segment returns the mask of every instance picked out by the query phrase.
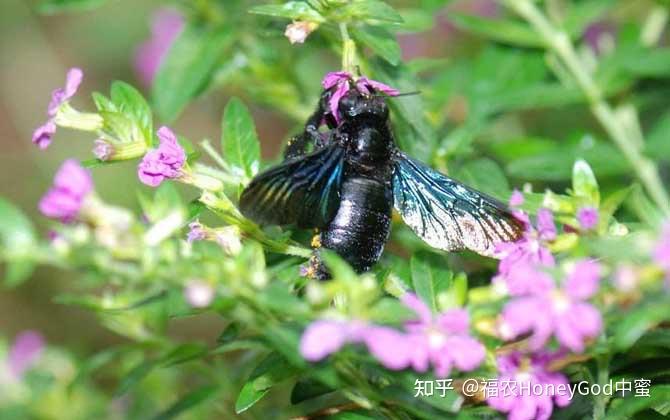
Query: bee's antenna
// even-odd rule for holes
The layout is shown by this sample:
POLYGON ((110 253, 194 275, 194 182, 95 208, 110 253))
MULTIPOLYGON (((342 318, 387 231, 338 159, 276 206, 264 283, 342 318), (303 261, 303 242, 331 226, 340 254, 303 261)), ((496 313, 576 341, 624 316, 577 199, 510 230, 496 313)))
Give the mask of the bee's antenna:
POLYGON ((414 92, 409 92, 399 93, 398 95, 390 96, 393 97, 410 96, 416 95, 420 95, 421 93, 421 91, 412 91, 414 92))
POLYGON ((380 94, 370 95, 373 97, 378 97, 393 98, 405 96, 410 96, 417 95, 421 94, 421 91, 414 91, 412 92, 406 92, 397 94, 392 96, 384 94, 380 94))

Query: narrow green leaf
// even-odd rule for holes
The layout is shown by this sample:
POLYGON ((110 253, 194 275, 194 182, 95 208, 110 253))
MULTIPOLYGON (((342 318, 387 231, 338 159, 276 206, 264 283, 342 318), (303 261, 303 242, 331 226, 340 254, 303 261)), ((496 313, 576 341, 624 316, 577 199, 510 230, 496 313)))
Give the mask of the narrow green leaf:
POLYGON ((615 347, 619 350, 623 350, 627 349, 631 346, 646 332, 661 322, 670 319, 670 306, 664 301, 660 300, 657 302, 643 305, 628 313, 616 326, 614 337, 614 341, 615 347))
POLYGON ((499 42, 506 43, 517 46, 528 47, 543 47, 542 38, 529 26, 523 23, 511 20, 482 18, 482 17, 451 12, 448 16, 450 21, 460 28, 499 42))
POLYGON ((447 290, 451 284, 453 276, 451 272, 433 267, 426 259, 417 255, 413 255, 410 262, 412 277, 412 282, 414 290, 424 303, 434 312, 438 312, 440 309, 438 305, 438 294, 447 290))
POLYGON ((333 389, 322 384, 321 382, 309 379, 297 381, 291 392, 290 400, 292 405, 298 404, 307 400, 315 398, 334 391, 333 389))
POLYGON ((584 203, 598 208, 600 201, 600 195, 598 183, 592 169, 586 161, 582 159, 578 159, 575 163, 573 167, 572 184, 573 194, 577 197, 584 201, 584 203))
POLYGON ((222 124, 222 136, 221 143, 224 156, 229 163, 238 168, 249 178, 253 177, 258 171, 259 167, 260 151, 260 144, 257 136, 254 122, 246 106, 237 98, 231 98, 225 109, 222 124))
POLYGON ((53 14, 65 12, 70 12, 90 10, 102 5, 108 0, 43 0, 38 7, 38 12, 46 14, 53 14))
POLYGON ((296 369, 277 353, 271 353, 256 367, 243 387, 239 394, 235 404, 235 409, 238 414, 245 411, 251 407, 265 395, 273 385, 288 378, 296 373, 296 369))
POLYGON ((355 39, 372 50, 376 54, 383 58, 391 64, 395 66, 400 62, 401 56, 401 50, 395 36, 387 30, 381 27, 368 25, 366 25, 352 29, 352 33, 355 39))
POLYGON ((6 262, 6 269, 4 277, 5 284, 9 286, 15 286, 21 283, 31 275, 34 269, 34 264, 31 255, 36 245, 36 234, 33 226, 29 219, 15 206, 7 200, 0 198, 0 254, 6 262))
POLYGON ((185 395, 164 411, 153 418, 155 420, 166 420, 174 418, 186 411, 198 405, 215 396, 220 387, 213 385, 207 385, 198 388, 195 390, 185 395))
POLYGON ((666 161, 670 161, 670 113, 666 113, 659 118, 659 119, 652 128, 647 137, 647 141, 645 145, 645 153, 649 156, 657 160, 666 161))
POLYGON ((649 396, 645 397, 637 397, 632 393, 625 398, 619 398, 612 401, 606 417, 609 420, 625 420, 633 418, 635 414, 647 408, 666 403, 670 400, 670 385, 654 385, 649 390, 649 396))
POLYGON ((177 346, 163 356, 160 360, 161 366, 171 366, 189 361, 201 357, 206 354, 208 350, 207 346, 201 343, 185 343, 177 346))
POLYGON ((254 6, 249 11, 250 13, 281 17, 296 20, 303 20, 315 22, 323 22, 325 19, 315 10, 303 1, 289 1, 280 5, 269 4, 254 6))
POLYGON ((210 28, 189 24, 181 33, 172 45, 159 69, 154 82, 152 92, 154 106, 159 117, 167 122, 171 121, 176 118, 188 102, 204 90, 209 84, 213 73, 233 39, 231 33, 230 27, 223 27, 210 28))
POLYGON ((361 20, 373 22, 383 22, 400 24, 403 23, 403 18, 395 9, 383 1, 373 0, 355 0, 343 9, 343 14, 348 15, 353 20, 361 20))
POLYGON ((116 396, 120 396, 125 394, 129 391, 141 381, 152 371, 155 366, 155 363, 150 361, 143 361, 130 370, 130 372, 123 377, 120 382, 114 394, 116 396))

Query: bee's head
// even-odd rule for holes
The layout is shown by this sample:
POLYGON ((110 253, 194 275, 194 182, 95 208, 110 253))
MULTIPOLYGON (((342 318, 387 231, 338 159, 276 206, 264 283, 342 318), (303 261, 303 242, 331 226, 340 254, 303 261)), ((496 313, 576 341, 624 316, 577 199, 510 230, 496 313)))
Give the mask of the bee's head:
POLYGON ((340 115, 343 120, 362 120, 360 119, 376 120, 382 123, 386 121, 389 114, 389 110, 384 97, 381 95, 370 95, 362 93, 356 89, 350 89, 347 93, 339 102, 339 111, 340 115))

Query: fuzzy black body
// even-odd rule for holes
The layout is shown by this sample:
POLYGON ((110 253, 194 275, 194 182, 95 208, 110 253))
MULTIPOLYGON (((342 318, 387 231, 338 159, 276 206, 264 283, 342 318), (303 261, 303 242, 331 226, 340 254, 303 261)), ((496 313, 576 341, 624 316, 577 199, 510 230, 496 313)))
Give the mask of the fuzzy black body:
POLYGON ((396 148, 389 122, 389 110, 382 95, 352 89, 338 101, 337 119, 328 109, 333 89, 324 91, 316 111, 307 121, 304 132, 289 141, 283 163, 260 174, 246 187, 240 198, 240 208, 243 214, 258 223, 282 225, 293 224, 303 228, 316 228, 320 232, 313 244, 315 251, 306 272, 311 278, 326 279, 331 276, 318 255, 321 248, 335 251, 358 272, 368 271, 379 259, 390 234, 392 208, 396 209, 406 223, 416 234, 433 247, 447 251, 468 249, 487 256, 493 255, 496 243, 516 240, 522 235, 523 225, 498 201, 460 183, 407 156, 396 148), (314 152, 306 153, 307 144, 314 144, 314 152), (330 131, 318 131, 323 123, 330 131))

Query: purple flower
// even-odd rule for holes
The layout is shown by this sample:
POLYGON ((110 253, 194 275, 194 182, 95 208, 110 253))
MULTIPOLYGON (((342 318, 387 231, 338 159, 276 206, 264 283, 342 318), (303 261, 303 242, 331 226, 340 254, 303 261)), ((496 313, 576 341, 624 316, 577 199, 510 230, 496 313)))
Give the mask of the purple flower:
POLYGON ((182 173, 182 168, 186 161, 186 155, 184 149, 180 146, 174 133, 167 127, 163 126, 157 132, 160 142, 159 147, 146 153, 138 167, 138 175, 141 181, 145 184, 154 187, 158 186, 166 179, 173 179, 179 177, 182 173))
POLYGON ((78 215, 86 197, 93 191, 93 183, 90 173, 79 164, 76 160, 71 159, 65 161, 57 172, 54 178, 54 185, 42 198, 39 204, 39 208, 42 214, 50 218, 58 219, 65 223, 73 221, 78 215))
POLYGON ((665 270, 669 279, 670 277, 670 222, 667 222, 664 227, 659 241, 655 247, 653 252, 653 256, 655 263, 665 270))
POLYGON ((37 145, 40 149, 44 150, 50 145, 52 138, 56 131, 56 125, 54 120, 59 108, 71 98, 76 93, 83 78, 83 73, 81 69, 77 68, 71 68, 66 75, 65 87, 55 89, 52 93, 52 97, 47 109, 48 120, 34 131, 32 137, 32 142, 37 145))
POLYGON ((203 240, 207 238, 207 232, 204 226, 197 220, 189 224, 189 231, 187 235, 187 242, 191 243, 195 241, 203 240))
POLYGON ((585 29, 583 36, 586 43, 593 51, 596 55, 600 55, 609 51, 613 47, 616 34, 616 26, 608 22, 600 21, 598 22, 594 22, 585 29))
POLYGON ((110 159, 114 151, 113 147, 110 143, 103 139, 96 139, 94 142, 93 154, 101 161, 106 161, 110 159))
POLYGON ((35 331, 24 331, 17 336, 9 351, 6 362, 9 370, 15 378, 20 378, 24 372, 31 368, 40 357, 44 348, 44 340, 41 334, 35 331))
POLYGON ((347 72, 342 71, 327 73, 322 82, 323 89, 329 89, 336 87, 335 91, 333 92, 329 101, 329 106, 330 112, 333 116, 338 124, 341 120, 338 112, 340 100, 351 90, 352 83, 359 92, 366 95, 370 95, 376 92, 381 92, 391 96, 397 96, 399 91, 389 86, 377 81, 371 80, 365 77, 361 77, 354 82, 353 76, 347 72))
POLYGON ((37 145, 40 149, 44 150, 49 146, 55 133, 57 128, 55 123, 52 118, 44 124, 36 129, 33 133, 32 140, 33 144, 37 145))
POLYGON ((48 117, 55 117, 59 108, 62 105, 75 95, 83 79, 83 73, 81 69, 77 68, 72 68, 67 72, 65 87, 55 89, 52 94, 52 98, 48 106, 48 117))
POLYGON ((548 364, 557 358, 557 355, 544 352, 526 356, 517 352, 508 355, 498 356, 497 363, 499 375, 496 380, 487 385, 487 404, 494 409, 508 414, 508 419, 521 420, 546 420, 550 418, 554 405, 564 407, 570 404, 569 383, 566 376, 558 372, 553 372, 548 369, 548 364))
POLYGON ((184 18, 178 11, 171 8, 164 8, 157 11, 152 18, 151 38, 147 41, 139 46, 135 55, 135 59, 134 66, 139 78, 145 85, 150 86, 163 60, 170 48, 172 44, 181 31, 184 25, 184 18))
POLYGON ((424 372, 428 369, 429 363, 433 365, 436 377, 447 377, 454 366, 463 371, 469 371, 474 369, 482 363, 485 357, 485 350, 483 345, 469 335, 469 318, 466 311, 459 309, 450 310, 436 316, 432 314, 430 310, 416 295, 408 293, 401 298, 402 302, 409 308, 415 311, 420 318, 406 323, 405 328, 409 335, 408 340, 410 344, 410 362, 415 371, 424 372))
POLYGON ((360 77, 356 82, 356 88, 361 92, 365 94, 373 94, 376 92, 381 92, 389 96, 396 96, 400 94, 398 90, 380 82, 373 80, 371 80, 365 77, 360 77))
POLYGON ((598 210, 592 207, 582 207, 577 213, 577 218, 579 222, 581 229, 586 231, 591 230, 597 227, 599 219, 599 215, 598 210))
MULTIPOLYGON (((503 339, 513 339, 530 332, 529 346, 534 350, 540 349, 553 334, 560 344, 575 352, 583 352, 584 342, 598 335, 602 327, 601 315, 596 308, 586 301, 597 292, 602 269, 598 263, 592 260, 582 260, 576 264, 563 283, 563 288, 551 287, 533 290, 530 294, 517 297, 506 304, 502 312, 502 320, 500 332, 503 339)), ((538 270, 537 277, 542 275, 538 270)))

